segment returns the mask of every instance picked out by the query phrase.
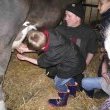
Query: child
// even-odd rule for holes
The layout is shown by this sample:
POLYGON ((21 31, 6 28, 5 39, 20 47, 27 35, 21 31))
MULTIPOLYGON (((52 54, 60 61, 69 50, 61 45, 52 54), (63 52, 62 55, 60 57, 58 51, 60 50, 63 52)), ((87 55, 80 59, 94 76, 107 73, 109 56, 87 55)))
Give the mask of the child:
MULTIPOLYGON (((73 76, 76 76, 82 73, 85 68, 85 61, 79 51, 77 46, 72 44, 71 43, 71 42, 60 35, 57 31, 53 30, 40 32, 41 31, 34 31, 34 30, 28 33, 28 40, 31 45, 38 50, 38 49, 43 51, 43 52, 39 57, 38 59, 33 59, 21 54, 17 54, 18 59, 30 62, 41 67, 45 68, 49 67, 54 66, 56 65, 56 69, 57 73, 54 79, 55 83, 56 90, 58 91, 58 96, 59 94, 60 99, 49 99, 49 104, 58 107, 66 106, 69 94, 74 95, 75 95, 75 90, 74 92, 75 86, 75 79, 73 79, 73 76)), ((26 46, 25 49, 27 50, 25 51, 23 48, 23 46, 21 46, 16 50, 21 53, 29 51, 29 49, 26 49, 26 46)))

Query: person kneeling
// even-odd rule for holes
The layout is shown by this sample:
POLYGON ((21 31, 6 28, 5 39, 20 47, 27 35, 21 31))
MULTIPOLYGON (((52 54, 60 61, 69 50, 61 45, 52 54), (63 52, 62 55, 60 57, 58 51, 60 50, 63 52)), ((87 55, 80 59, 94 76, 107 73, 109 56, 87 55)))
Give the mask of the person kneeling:
POLYGON ((27 55, 20 54, 21 53, 25 52, 25 49, 29 51, 29 49, 24 48, 24 50, 22 45, 16 50, 18 50, 19 54, 17 54, 18 59, 21 60, 27 61, 39 66, 45 68, 53 66, 56 66, 56 71, 57 73, 54 79, 55 86, 57 91, 58 91, 58 97, 59 95, 60 99, 50 99, 49 98, 48 103, 53 106, 60 107, 67 105, 67 102, 69 94, 75 96, 76 90, 76 85, 75 80, 73 77, 78 75, 82 73, 84 71, 85 67, 85 61, 77 46, 75 44, 71 43, 71 41, 66 39, 60 35, 57 31, 53 30, 38 31, 33 30, 29 32, 27 36, 29 42, 36 50, 40 50, 44 51, 40 54, 38 58, 36 59, 25 56, 27 55))

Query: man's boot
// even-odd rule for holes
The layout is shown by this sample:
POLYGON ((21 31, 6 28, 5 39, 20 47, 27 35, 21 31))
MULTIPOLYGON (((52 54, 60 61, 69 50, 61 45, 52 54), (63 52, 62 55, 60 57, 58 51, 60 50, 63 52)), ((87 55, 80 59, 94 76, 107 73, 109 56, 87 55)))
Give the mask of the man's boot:
POLYGON ((93 98, 94 94, 94 90, 90 90, 90 91, 85 90, 86 94, 91 98, 93 98))
POLYGON ((57 107, 62 107, 67 105, 68 95, 69 97, 69 92, 62 93, 58 92, 58 96, 61 98, 57 99, 49 99, 48 102, 50 105, 57 107))

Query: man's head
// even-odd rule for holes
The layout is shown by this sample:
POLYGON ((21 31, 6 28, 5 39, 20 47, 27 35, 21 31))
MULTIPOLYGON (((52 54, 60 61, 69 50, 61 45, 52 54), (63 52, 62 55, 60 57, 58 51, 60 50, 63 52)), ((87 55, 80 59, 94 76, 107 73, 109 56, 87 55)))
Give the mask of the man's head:
POLYGON ((83 3, 80 3, 76 4, 72 4, 68 5, 65 11, 65 15, 64 19, 67 24, 67 26, 72 27, 76 27, 80 25, 81 21, 82 19, 83 21, 84 15, 84 10, 82 4, 83 3))
POLYGON ((46 39, 47 40, 45 35, 43 35, 45 34, 39 31, 33 30, 31 31, 27 34, 27 36, 28 40, 31 45, 37 50, 43 50, 46 43, 46 39))
POLYGON ((98 7, 99 11, 100 15, 101 14, 105 13, 109 8, 110 10, 110 0, 100 0, 99 3, 98 7))

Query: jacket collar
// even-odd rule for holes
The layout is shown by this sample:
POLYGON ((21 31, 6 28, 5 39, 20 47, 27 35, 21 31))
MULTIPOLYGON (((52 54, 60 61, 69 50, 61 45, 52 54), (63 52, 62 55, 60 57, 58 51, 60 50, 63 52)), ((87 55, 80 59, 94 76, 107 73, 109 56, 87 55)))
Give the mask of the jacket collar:
POLYGON ((42 31, 45 35, 47 40, 47 42, 44 47, 43 51, 45 52, 48 51, 49 45, 49 33, 47 29, 43 29, 42 31))

